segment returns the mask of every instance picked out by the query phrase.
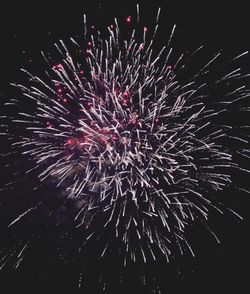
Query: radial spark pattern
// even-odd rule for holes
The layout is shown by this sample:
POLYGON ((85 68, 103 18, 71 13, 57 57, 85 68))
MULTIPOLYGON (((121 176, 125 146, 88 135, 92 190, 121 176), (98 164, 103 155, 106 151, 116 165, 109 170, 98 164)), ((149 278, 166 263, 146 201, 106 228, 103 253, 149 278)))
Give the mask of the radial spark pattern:
MULTIPOLYGON (((33 167, 27 174, 38 171, 40 182, 62 187, 68 198, 75 206, 75 220, 86 236, 86 241, 105 230, 109 232, 109 239, 100 252, 100 256, 104 256, 106 251, 111 249, 113 240, 120 240, 120 251, 124 257, 124 265, 128 260, 153 260, 162 255, 168 260, 174 247, 178 247, 182 253, 183 245, 193 251, 183 236, 185 227, 196 218, 207 219, 210 207, 219 210, 210 196, 223 189, 231 183, 231 174, 233 169, 244 170, 233 159, 232 151, 224 144, 225 139, 238 141, 238 151, 246 157, 248 153, 248 139, 242 135, 236 135, 233 127, 223 122, 226 113, 234 108, 239 108, 238 101, 244 101, 249 95, 242 80, 246 78, 233 63, 247 53, 240 54, 231 61, 230 70, 211 80, 210 70, 220 57, 220 53, 212 57, 192 76, 184 78, 192 60, 202 50, 201 46, 191 55, 183 54, 173 62, 171 43, 175 26, 167 44, 158 52, 154 52, 154 42, 158 26, 159 12, 156 21, 156 25, 153 31, 140 27, 139 14, 129 38, 124 38, 117 21, 108 28, 108 37, 104 38, 100 32, 89 33, 85 19, 85 49, 80 48, 77 42, 71 39, 79 54, 70 54, 66 46, 62 41, 56 46, 62 61, 56 64, 44 56, 49 66, 46 79, 42 79, 24 70, 29 76, 30 83, 25 85, 15 85, 23 92, 22 96, 7 103, 12 108, 24 103, 29 106, 26 112, 18 110, 9 123, 16 132, 5 131, 11 140, 14 150, 26 155, 35 163, 33 167)), ((38 206, 26 211, 9 225, 12 225, 38 206)), ((126 22, 132 27, 132 17, 127 17, 126 22)))

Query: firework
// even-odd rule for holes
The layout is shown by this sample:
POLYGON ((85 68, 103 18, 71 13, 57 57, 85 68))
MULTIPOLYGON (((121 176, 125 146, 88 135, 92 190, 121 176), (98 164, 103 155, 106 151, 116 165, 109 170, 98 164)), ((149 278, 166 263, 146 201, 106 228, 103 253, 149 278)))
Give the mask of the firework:
MULTIPOLYGON (((188 248, 192 255, 194 254, 184 235, 185 228, 197 218, 206 221, 211 208, 222 211, 211 196, 231 185, 231 176, 233 169, 249 172, 234 161, 233 152, 224 142, 229 139, 238 143, 237 152, 246 157, 249 156, 248 137, 238 133, 233 127, 223 121, 227 112, 236 108, 244 113, 248 108, 240 107, 239 102, 249 98, 249 92, 244 85, 245 75, 233 64, 248 52, 243 52, 231 61, 230 70, 209 82, 214 63, 220 58, 220 53, 213 56, 192 76, 185 77, 193 58, 200 53, 202 46, 190 55, 182 54, 177 59, 172 57, 171 41, 175 30, 174 26, 167 44, 158 53, 154 49, 154 44, 157 34, 160 9, 157 15, 154 30, 140 27, 139 8, 138 6, 136 22, 129 16, 125 19, 129 26, 134 25, 128 38, 124 38, 117 20, 108 28, 108 37, 103 37, 100 31, 91 32, 84 16, 84 47, 80 46, 72 37, 71 42, 76 48, 72 54, 62 40, 56 46, 61 62, 55 62, 43 54, 48 66, 45 79, 23 70, 28 76, 30 82, 25 85, 13 84, 23 93, 19 99, 13 99, 5 105, 18 109, 12 117, 3 119, 8 120, 7 130, 1 132, 12 141, 13 151, 29 158, 33 166, 25 172, 26 176, 34 173, 38 174, 39 183, 59 187, 63 192, 64 206, 67 201, 73 204, 74 225, 82 230, 85 240, 82 246, 94 239, 106 234, 108 238, 98 253, 101 258, 118 242, 124 266, 130 261, 145 263, 164 257, 168 262, 176 248, 183 254, 183 248, 188 248)), ((41 201, 14 219, 8 226, 11 227, 28 214, 41 206, 41 201)), ((20 250, 25 251, 27 244, 20 250)))

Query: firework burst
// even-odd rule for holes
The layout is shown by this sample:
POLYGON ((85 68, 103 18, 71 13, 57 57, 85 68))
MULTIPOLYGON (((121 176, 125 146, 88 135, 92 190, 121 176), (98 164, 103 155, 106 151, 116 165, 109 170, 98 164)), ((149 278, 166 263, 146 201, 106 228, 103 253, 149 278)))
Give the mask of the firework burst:
MULTIPOLYGON (((240 101, 244 101, 250 96, 244 85, 245 75, 241 73, 241 69, 234 66, 234 62, 244 56, 246 52, 234 58, 230 63, 230 70, 209 82, 213 65, 220 57, 220 53, 213 56, 192 76, 184 78, 189 69, 188 65, 202 49, 201 47, 191 54, 182 54, 173 61, 171 43, 175 26, 166 45, 158 52, 154 52, 154 43, 158 28, 159 10, 156 19, 156 25, 153 31, 140 27, 139 7, 137 7, 137 19, 129 37, 124 39, 117 20, 108 29, 108 37, 104 38, 99 31, 91 33, 84 17, 85 31, 85 46, 81 47, 75 40, 71 39, 78 53, 70 54, 64 42, 60 41, 56 46, 61 61, 56 63, 44 55, 48 68, 45 80, 24 70, 29 78, 29 84, 25 85, 14 84, 23 93, 19 99, 12 99, 6 106, 18 109, 12 117, 1 117, 8 121, 6 129, 1 133, 11 139, 13 151, 30 159, 33 167, 25 172, 26 176, 37 172, 40 184, 59 186, 63 192, 65 202, 74 203, 74 225, 81 229, 86 243, 91 239, 100 237, 106 232, 108 238, 98 254, 101 258, 112 249, 114 242, 119 242, 119 253, 123 258, 124 266, 130 260, 145 263, 163 257, 168 261, 176 247, 183 254, 183 248, 187 248, 194 254, 184 235, 185 228, 196 218, 207 220, 210 208, 222 211, 212 197, 217 191, 221 191, 231 184, 231 175, 234 168, 247 173, 233 158, 233 153, 224 140, 233 140, 238 143, 237 151, 245 157, 249 157, 248 138, 223 121, 227 112, 236 108, 240 111, 245 111, 250 109, 238 106, 240 101), (23 105, 28 105, 25 112, 23 105)), ((13 220, 8 226, 11 227, 28 214, 41 206, 41 201, 13 220)), ((130 26, 133 19, 129 16, 126 21, 130 26)), ((25 244, 21 252, 28 246, 25 244)))

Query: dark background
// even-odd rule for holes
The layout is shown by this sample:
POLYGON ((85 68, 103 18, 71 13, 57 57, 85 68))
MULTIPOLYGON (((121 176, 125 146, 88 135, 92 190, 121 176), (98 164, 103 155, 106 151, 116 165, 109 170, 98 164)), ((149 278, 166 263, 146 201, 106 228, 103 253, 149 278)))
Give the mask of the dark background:
MULTIPOLYGON (((0 69, 1 73, 0 86, 0 92, 7 97, 10 90, 9 83, 21 79, 19 68, 24 67, 39 73, 41 61, 40 50, 49 51, 53 43, 60 39, 64 40, 72 36, 83 34, 83 14, 87 13, 89 22, 99 26, 111 24, 114 15, 123 21, 129 15, 134 15, 136 2, 140 2, 143 21, 152 25, 158 6, 162 7, 161 28, 159 34, 159 46, 167 40, 172 25, 176 22, 177 26, 175 45, 180 51, 197 48, 201 44, 206 45, 208 52, 223 49, 226 55, 231 56, 250 49, 249 26, 249 12, 247 2, 233 1, 213 3, 209 1, 118 1, 92 1, 62 1, 45 4, 41 1, 28 3, 16 2, 18 3, 1 4, 0 29, 0 69)), ((250 220, 249 216, 250 194, 231 192, 221 196, 223 201, 243 217, 243 222, 227 213, 223 216, 212 216, 209 224, 217 234, 222 243, 218 245, 207 238, 199 227, 194 227, 188 233, 188 237, 193 240, 193 248, 197 255, 195 260, 188 260, 189 264, 185 264, 186 260, 179 261, 179 273, 173 277, 163 271, 159 272, 168 285, 168 291, 162 293, 180 293, 184 291, 188 293, 247 293, 249 286, 249 277, 250 245, 249 236, 250 220)), ((60 267, 59 262, 51 262, 53 253, 49 250, 50 238, 38 247, 36 270, 27 266, 14 272, 9 271, 0 273, 0 293, 15 293, 14 289, 22 290, 31 288, 35 291, 41 288, 51 293, 53 288, 57 292, 66 290, 73 294, 74 270, 60 267)), ((250 71, 250 63, 247 57, 245 67, 250 71)), ((140 293, 137 289, 130 286, 131 293, 140 293)), ((53 231, 50 236, 53 241, 53 231)), ((238 182, 243 180, 237 177, 238 182)))

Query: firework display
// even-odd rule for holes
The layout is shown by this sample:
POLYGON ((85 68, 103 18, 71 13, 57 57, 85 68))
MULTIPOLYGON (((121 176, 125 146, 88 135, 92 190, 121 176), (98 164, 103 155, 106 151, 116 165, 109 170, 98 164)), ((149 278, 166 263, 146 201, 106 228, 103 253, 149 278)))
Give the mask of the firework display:
MULTIPOLYGON (((223 213, 222 207, 216 200, 216 194, 231 185, 233 170, 250 173, 233 159, 236 151, 244 157, 249 158, 249 141, 242 125, 236 128, 227 122, 227 113, 233 110, 244 113, 250 109, 243 104, 249 98, 249 91, 244 85, 247 75, 242 73, 236 63, 248 53, 242 53, 229 62, 222 74, 213 74, 214 64, 222 57, 220 52, 204 62, 194 74, 188 74, 190 64, 202 50, 202 46, 190 53, 174 58, 171 43, 175 29, 175 25, 166 44, 158 51, 154 50, 160 14, 160 8, 156 17, 156 24, 153 29, 140 26, 139 6, 137 6, 137 19, 127 16, 126 21, 130 29, 130 36, 125 38, 117 19, 107 29, 106 36, 88 26, 85 15, 84 20, 84 44, 80 45, 72 37, 70 46, 72 50, 62 41, 55 45, 59 56, 55 61, 43 53, 47 66, 44 79, 23 69, 28 78, 28 82, 14 85, 20 93, 19 97, 9 101, 4 105, 14 113, 10 116, 2 116, 2 136, 8 137, 13 152, 28 159, 31 164, 24 172, 25 177, 37 175, 39 186, 48 185, 60 189, 64 209, 70 202, 73 224, 84 236, 83 247, 93 239, 106 238, 99 248, 97 254, 101 259, 116 246, 124 268, 130 261, 144 264, 164 258, 170 262, 174 252, 195 254, 184 235, 185 229, 195 220, 207 221, 210 209, 223 213), (227 139, 235 142, 232 149, 227 143, 227 139)), ((19 221, 42 206, 44 201, 40 198, 35 205, 22 212, 8 224, 9 228, 16 225, 19 221)), ((18 265, 28 244, 23 242, 18 248, 18 265)), ((2 260, 3 267, 8 260, 8 256, 2 260)))

